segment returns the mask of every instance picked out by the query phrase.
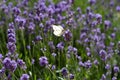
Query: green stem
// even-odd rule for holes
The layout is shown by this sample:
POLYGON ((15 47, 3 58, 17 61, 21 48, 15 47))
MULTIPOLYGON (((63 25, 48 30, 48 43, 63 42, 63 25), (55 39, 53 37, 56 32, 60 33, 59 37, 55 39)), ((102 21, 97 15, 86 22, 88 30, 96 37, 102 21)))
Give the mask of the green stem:
POLYGON ((26 55, 26 46, 24 36, 24 31, 22 30, 21 32, 22 40, 24 51, 25 57, 26 55))

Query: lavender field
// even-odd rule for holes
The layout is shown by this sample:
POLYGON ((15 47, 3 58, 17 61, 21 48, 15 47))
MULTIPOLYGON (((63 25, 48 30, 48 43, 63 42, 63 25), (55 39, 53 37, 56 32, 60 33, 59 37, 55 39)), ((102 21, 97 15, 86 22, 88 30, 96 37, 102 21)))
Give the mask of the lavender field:
POLYGON ((0 80, 120 80, 120 0, 0 0, 0 80))

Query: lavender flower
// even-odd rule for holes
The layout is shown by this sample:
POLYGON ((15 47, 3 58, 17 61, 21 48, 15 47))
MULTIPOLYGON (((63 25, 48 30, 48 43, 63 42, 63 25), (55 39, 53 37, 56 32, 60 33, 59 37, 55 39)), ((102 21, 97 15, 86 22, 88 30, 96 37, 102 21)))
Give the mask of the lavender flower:
POLYGON ((52 53, 52 56, 55 57, 56 57, 56 53, 52 53))
POLYGON ((63 76, 67 76, 68 75, 68 71, 65 67, 63 68, 62 68, 61 72, 63 76))
POLYGON ((65 43, 61 42, 57 44, 57 48, 60 50, 63 50, 64 46, 64 44, 65 43))
POLYGON ((54 65, 52 65, 51 69, 54 70, 56 69, 56 66, 54 65))
POLYGON ((13 9, 13 13, 15 17, 21 13, 21 10, 19 8, 15 7, 13 9))
POLYGON ((115 77, 112 77, 112 80, 117 80, 117 77, 113 76, 115 77))
POLYGON ((116 9, 116 11, 120 12, 120 6, 117 6, 116 9))
POLYGON ((69 2, 67 3, 73 4, 74 2, 74 0, 68 0, 69 2))
POLYGON ((100 14, 96 14, 95 16, 98 24, 102 23, 102 16, 100 14))
POLYGON ((112 39, 115 39, 116 35, 117 34, 113 33, 110 35, 112 39))
POLYGON ((106 80, 106 76, 103 74, 101 79, 99 80, 106 80))
POLYGON ((88 61, 84 63, 85 67, 87 68, 91 68, 92 66, 92 64, 90 60, 88 60, 88 61))
POLYGON ((93 64, 94 63, 96 65, 100 64, 99 63, 98 60, 94 60, 93 64))
POLYGON ((111 0, 110 3, 109 3, 112 8, 114 5, 115 4, 113 0, 111 0))
POLYGON ((0 60, 2 60, 3 56, 4 55, 0 54, 0 60))
POLYGON ((72 34, 69 29, 68 30, 67 29, 63 35, 65 41, 70 41, 72 37, 72 34))
POLYGON ((110 28, 112 25, 110 21, 109 20, 105 20, 104 22, 105 28, 105 30, 110 28))
POLYGON ((9 69, 11 61, 11 59, 7 57, 3 60, 3 64, 6 69, 9 69))
POLYGON ((5 67, 2 67, 2 69, 0 69, 0 78, 4 75, 5 71, 5 67))
POLYGON ((49 45, 51 50, 55 50, 55 47, 53 41, 49 41, 51 42, 48 42, 48 46, 49 45))
POLYGON ((48 64, 48 60, 47 57, 43 56, 39 58, 39 62, 40 66, 46 66, 48 64))
POLYGON ((19 59, 17 59, 17 63, 19 67, 25 70, 27 68, 25 62, 23 60, 19 59))
POLYGON ((34 64, 35 63, 35 59, 32 59, 31 64, 34 64))
POLYGON ((27 49, 30 50, 31 48, 31 46, 29 45, 27 45, 27 49))
POLYGON ((22 74, 22 77, 21 75, 20 80, 29 80, 29 78, 30 78, 28 74, 22 74))
POLYGON ((14 44, 16 44, 16 40, 15 33, 14 24, 12 23, 9 24, 8 33, 8 40, 7 47, 9 51, 9 52, 13 54, 14 53, 16 49, 16 45, 14 44))
POLYGON ((38 42, 44 39, 39 35, 35 37, 35 42, 38 42))
POLYGON ((12 60, 9 67, 10 71, 14 72, 16 70, 17 66, 17 64, 15 60, 12 60))
POLYGON ((119 67, 118 66, 114 66, 114 69, 113 69, 115 73, 119 72, 119 67))
POLYGON ((88 0, 88 2, 92 5, 96 3, 96 0, 88 0))
POLYGON ((102 60, 105 60, 106 58, 107 52, 104 50, 100 50, 99 54, 102 60))
POLYGON ((79 63, 79 67, 80 66, 84 67, 85 65, 81 60, 79 63))
POLYGON ((68 51, 67 52, 68 54, 72 53, 76 55, 77 55, 78 50, 77 49, 77 48, 70 46, 68 46, 68 51))
POLYGON ((28 27, 28 31, 31 33, 33 33, 33 32, 35 29, 35 24, 32 22, 30 22, 28 27))
POLYGON ((110 69, 110 65, 108 64, 106 64, 105 69, 109 70, 110 69))
POLYGON ((17 24, 18 28, 22 30, 23 29, 25 28, 26 20, 26 19, 19 16, 18 15, 15 19, 15 21, 17 24))
POLYGON ((12 78, 11 74, 9 73, 7 77, 8 80, 11 80, 12 78))
POLYGON ((69 74, 69 76, 70 80, 73 79, 74 79, 74 75, 73 74, 69 74))
POLYGON ((17 63, 13 60, 9 59, 11 58, 6 57, 3 61, 3 64, 6 69, 8 69, 13 72, 15 71, 17 67, 17 63))

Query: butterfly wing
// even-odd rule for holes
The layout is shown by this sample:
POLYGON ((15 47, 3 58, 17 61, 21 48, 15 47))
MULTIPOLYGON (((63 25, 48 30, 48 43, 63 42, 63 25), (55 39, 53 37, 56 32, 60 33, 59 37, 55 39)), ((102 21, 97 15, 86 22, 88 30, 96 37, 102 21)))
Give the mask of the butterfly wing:
POLYGON ((62 35, 64 30, 62 26, 58 25, 60 26, 52 25, 52 27, 54 31, 53 33, 55 34, 53 35, 60 36, 62 35))

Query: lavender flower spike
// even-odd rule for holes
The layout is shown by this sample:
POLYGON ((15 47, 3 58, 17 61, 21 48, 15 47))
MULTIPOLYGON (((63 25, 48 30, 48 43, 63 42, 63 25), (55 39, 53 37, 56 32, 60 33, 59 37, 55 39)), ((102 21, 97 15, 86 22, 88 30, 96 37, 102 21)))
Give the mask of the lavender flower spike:
POLYGON ((8 32, 8 36, 7 34, 8 40, 7 47, 9 52, 13 54, 14 53, 16 49, 16 45, 14 44, 16 44, 16 40, 15 33, 14 25, 15 24, 11 23, 9 25, 8 32))
POLYGON ((22 80, 29 80, 29 75, 27 74, 22 74, 21 78, 19 79, 22 80))
POLYGON ((48 61, 47 57, 43 56, 39 58, 39 62, 40 66, 44 66, 48 64, 48 61))

